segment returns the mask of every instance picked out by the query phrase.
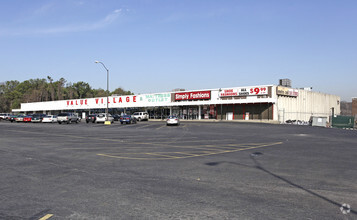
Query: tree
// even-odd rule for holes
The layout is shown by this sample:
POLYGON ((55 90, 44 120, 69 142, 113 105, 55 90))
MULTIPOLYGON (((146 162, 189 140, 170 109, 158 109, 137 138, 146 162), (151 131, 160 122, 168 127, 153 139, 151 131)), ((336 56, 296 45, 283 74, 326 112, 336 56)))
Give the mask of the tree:
POLYGON ((76 98, 80 98, 79 99, 88 97, 90 94, 92 90, 89 84, 81 81, 73 84, 73 88, 75 89, 76 93, 76 98))
POLYGON ((114 91, 110 93, 111 95, 115 94, 116 95, 133 95, 135 94, 130 91, 126 91, 122 88, 120 87, 114 90, 114 91))
POLYGON ((93 92, 93 97, 106 97, 107 96, 107 92, 104 90, 100 88, 98 89, 94 89, 93 92))
POLYGON ((57 96, 56 100, 63 100, 64 98, 64 85, 65 85, 67 81, 63 78, 60 78, 59 80, 55 82, 55 86, 57 90, 57 96))
MULTIPOLYGON (((20 108, 21 103, 31 102, 52 101, 58 100, 69 99, 101 97, 107 97, 107 92, 101 88, 97 89, 93 89, 88 83, 81 81, 75 83, 67 82, 64 78, 60 78, 58 81, 54 81, 52 77, 48 76, 47 75, 47 79, 31 79, 21 82, 14 80, 5 82, 0 84, 0 112, 8 112, 15 108, 20 108)), ((125 90, 119 87, 109 94, 126 95, 133 95, 133 93, 125 90)))
POLYGON ((47 76, 47 80, 49 81, 48 89, 48 93, 49 93, 51 98, 50 101, 54 101, 55 99, 55 90, 53 82, 53 79, 49 76, 47 76))

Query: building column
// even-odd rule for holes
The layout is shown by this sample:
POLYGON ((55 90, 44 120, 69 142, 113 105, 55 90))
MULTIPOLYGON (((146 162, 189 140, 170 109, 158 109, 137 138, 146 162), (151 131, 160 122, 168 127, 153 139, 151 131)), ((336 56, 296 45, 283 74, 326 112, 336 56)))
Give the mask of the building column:
POLYGON ((200 121, 201 119, 201 105, 199 105, 198 118, 200 121))
POLYGON ((171 105, 170 107, 170 115, 174 114, 173 113, 172 110, 173 112, 173 107, 171 105))

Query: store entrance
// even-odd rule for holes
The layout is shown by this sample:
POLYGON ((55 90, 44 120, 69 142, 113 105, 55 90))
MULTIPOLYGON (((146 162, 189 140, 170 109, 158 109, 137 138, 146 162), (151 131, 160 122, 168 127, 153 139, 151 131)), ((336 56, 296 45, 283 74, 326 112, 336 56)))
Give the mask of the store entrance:
POLYGON ((199 118, 198 111, 198 106, 180 106, 178 107, 173 107, 172 110, 172 115, 174 115, 180 118, 181 119, 187 120, 191 120, 198 119, 199 118))

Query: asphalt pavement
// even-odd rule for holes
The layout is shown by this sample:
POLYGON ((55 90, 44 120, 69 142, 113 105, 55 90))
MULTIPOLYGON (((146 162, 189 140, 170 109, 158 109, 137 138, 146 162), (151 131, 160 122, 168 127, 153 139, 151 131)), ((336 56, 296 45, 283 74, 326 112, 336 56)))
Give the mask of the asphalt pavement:
POLYGON ((154 219, 333 219, 357 219, 357 131, 306 126, 248 123, 206 123, 182 121, 180 126, 166 126, 164 121, 145 121, 130 125, 123 125, 116 123, 110 125, 86 123, 70 124, 14 123, 0 121, 0 219, 51 219, 154 219))

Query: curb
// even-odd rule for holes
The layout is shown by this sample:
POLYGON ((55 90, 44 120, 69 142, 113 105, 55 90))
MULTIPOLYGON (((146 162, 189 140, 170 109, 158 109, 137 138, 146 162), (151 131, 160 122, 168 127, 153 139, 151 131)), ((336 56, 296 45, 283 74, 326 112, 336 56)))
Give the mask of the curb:
MULTIPOLYGON (((196 119, 192 120, 180 119, 180 122, 193 122, 198 123, 196 122, 203 123, 254 123, 271 124, 280 124, 280 122, 279 121, 269 120, 225 120, 207 119, 198 120, 196 119)), ((167 120, 165 119, 149 119, 149 121, 153 121, 162 122, 167 120)))

